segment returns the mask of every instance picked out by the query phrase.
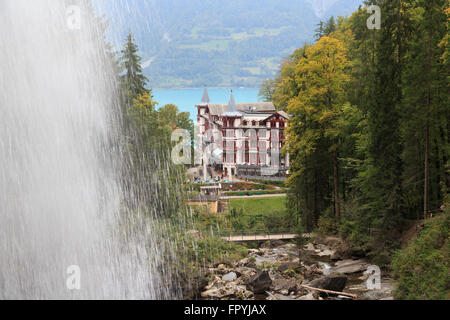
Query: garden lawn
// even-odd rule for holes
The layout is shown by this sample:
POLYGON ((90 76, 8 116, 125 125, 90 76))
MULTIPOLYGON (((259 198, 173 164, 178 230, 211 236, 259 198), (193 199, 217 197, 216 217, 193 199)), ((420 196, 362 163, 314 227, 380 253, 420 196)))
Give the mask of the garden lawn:
POLYGON ((271 198, 258 198, 238 199, 234 199, 230 200, 230 209, 234 209, 241 212, 246 215, 250 214, 265 215, 269 213, 276 212, 282 212, 286 211, 286 197, 275 197, 271 198))

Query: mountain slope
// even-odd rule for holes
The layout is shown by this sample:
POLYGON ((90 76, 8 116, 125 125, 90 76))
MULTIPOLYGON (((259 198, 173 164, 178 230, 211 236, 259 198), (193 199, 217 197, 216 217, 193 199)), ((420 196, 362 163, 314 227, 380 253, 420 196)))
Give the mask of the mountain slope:
POLYGON ((282 1, 266 0, 185 0, 93 0, 98 8, 110 21, 110 29, 113 43, 119 47, 129 30, 133 32, 144 57, 146 74, 151 78, 151 86, 161 88, 200 87, 206 85, 212 87, 257 87, 263 78, 271 77, 275 74, 282 59, 306 41, 312 41, 315 28, 321 17, 326 19, 330 12, 336 15, 343 15, 352 13, 362 0, 286 0, 282 1))

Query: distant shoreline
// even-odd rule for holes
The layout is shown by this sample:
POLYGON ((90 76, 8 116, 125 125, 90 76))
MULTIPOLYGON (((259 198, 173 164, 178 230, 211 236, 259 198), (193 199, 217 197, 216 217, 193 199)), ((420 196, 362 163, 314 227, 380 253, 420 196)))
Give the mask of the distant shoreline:
MULTIPOLYGON (((173 104, 177 106, 181 112, 189 112, 191 116, 189 117, 195 122, 197 118, 197 108, 195 107, 201 100, 204 88, 188 88, 182 89, 178 88, 164 89, 152 89, 154 100, 158 102, 160 107, 169 104, 173 104)), ((258 102, 258 89, 248 88, 232 88, 237 102, 258 102)), ((211 87, 207 87, 211 101, 215 103, 224 104, 228 103, 230 95, 231 88, 211 87)))
MULTIPOLYGON (((259 88, 245 87, 207 87, 208 90, 232 90, 230 89, 237 90, 259 90, 259 88)), ((187 88, 152 88, 152 91, 162 91, 181 90, 202 90, 206 87, 189 87, 187 88)))

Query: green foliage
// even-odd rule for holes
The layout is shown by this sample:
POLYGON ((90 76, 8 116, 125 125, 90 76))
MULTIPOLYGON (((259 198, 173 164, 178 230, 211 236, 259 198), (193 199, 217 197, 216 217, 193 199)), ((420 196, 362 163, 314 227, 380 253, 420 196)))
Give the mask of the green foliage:
POLYGON ((315 36, 316 40, 320 40, 323 36, 329 36, 334 32, 335 32, 337 27, 334 16, 331 16, 328 20, 327 22, 320 21, 318 25, 317 24, 318 28, 314 31, 316 32, 315 36))
POLYGON ((339 224, 332 212, 332 211, 328 210, 328 213, 323 214, 319 219, 317 225, 316 231, 320 234, 327 235, 337 235, 339 231, 339 224))
POLYGON ((194 246, 188 248, 191 260, 195 260, 200 261, 206 265, 219 262, 217 261, 235 261, 246 257, 248 252, 246 247, 241 245, 225 241, 216 236, 212 236, 208 235, 202 239, 196 241, 194 246))
POLYGON ((262 198, 260 199, 247 199, 231 200, 230 205, 232 214, 231 219, 231 227, 233 231, 249 232, 248 233, 265 231, 266 232, 277 232, 283 230, 292 230, 297 224, 297 218, 285 209, 285 198, 262 198))
POLYGON ((142 73, 141 58, 138 54, 138 48, 130 33, 124 46, 120 60, 122 69, 121 84, 122 99, 121 103, 123 128, 121 146, 124 156, 122 165, 125 186, 124 191, 131 193, 124 199, 134 199, 126 206, 135 206, 129 209, 137 210, 142 207, 155 208, 154 215, 176 216, 186 210, 184 202, 184 189, 181 183, 184 179, 182 167, 175 166, 171 160, 171 149, 172 145, 171 138, 172 130, 179 128, 193 131, 193 124, 186 113, 180 113, 175 105, 170 105, 157 109, 158 103, 154 100, 150 89, 146 87, 148 80, 142 73))
POLYGON ((285 198, 253 198, 248 199, 238 199, 230 200, 230 213, 214 214, 207 212, 199 207, 192 207, 193 211, 193 218, 196 224, 196 228, 201 231, 218 234, 241 233, 239 232, 251 234, 258 232, 276 232, 286 230, 294 230, 298 224, 297 217, 285 209, 285 198))
POLYGON ((450 209, 444 214, 426 222, 423 230, 410 242, 406 248, 398 251, 395 255, 392 264, 394 275, 397 278, 398 286, 394 293, 396 299, 450 299, 450 243, 449 239, 450 223, 450 209))
POLYGON ((272 211, 266 215, 265 222, 264 224, 269 232, 278 232, 276 231, 290 232, 294 229, 297 224, 297 219, 295 215, 293 215, 287 211, 272 211))
MULTIPOLYGON (((291 116, 291 122, 288 128, 288 146, 287 150, 291 156, 291 168, 293 173, 288 180, 291 190, 296 190, 289 196, 297 203, 296 208, 303 217, 302 221, 309 232, 314 228, 322 211, 330 206, 332 200, 334 204, 336 218, 340 216, 338 156, 343 142, 346 137, 343 122, 346 108, 351 108, 346 99, 345 89, 350 80, 348 73, 349 63, 345 42, 336 37, 323 36, 315 45, 306 48, 296 63, 294 80, 299 89, 297 94, 288 99, 287 109, 291 116), (334 194, 330 200, 330 193, 334 194), (333 184, 329 183, 332 178, 333 184)), ((278 89, 282 92, 285 85, 281 82, 278 89)))
POLYGON ((273 100, 273 96, 275 88, 275 81, 270 79, 265 79, 261 82, 260 89, 260 90, 258 94, 259 100, 265 102, 272 102, 273 100))
POLYGON ((368 14, 365 7, 361 7, 350 17, 320 23, 316 32, 316 43, 297 49, 282 64, 279 75, 274 81, 273 99, 278 109, 287 110, 291 116, 286 149, 291 156, 291 174, 288 180, 289 191, 287 210, 298 217, 307 232, 316 229, 325 234, 339 234, 380 264, 388 264, 394 248, 398 248, 405 221, 422 217, 441 206, 446 191, 441 191, 440 184, 449 187, 449 154, 448 61, 448 0, 367 0, 364 5, 377 5, 381 7, 382 29, 376 30, 367 29, 368 14))
POLYGON ((134 41, 132 34, 130 33, 127 38, 126 43, 122 51, 121 50, 120 64, 123 74, 121 77, 122 86, 124 93, 126 102, 129 103, 134 99, 141 95, 149 94, 150 92, 146 87, 148 80, 143 74, 141 65, 142 59, 138 54, 138 48, 134 41))
POLYGON ((442 58, 446 48, 439 45, 448 32, 448 29, 444 27, 447 21, 447 15, 444 9, 449 6, 447 0, 434 0, 432 1, 417 1, 417 5, 411 9, 411 26, 415 31, 408 40, 408 51, 405 58, 405 65, 402 85, 404 97, 402 106, 405 111, 403 124, 401 128, 405 137, 403 155, 405 166, 403 187, 407 195, 405 205, 409 211, 409 218, 416 218, 416 212, 410 209, 423 206, 425 202, 428 210, 433 210, 441 206, 442 198, 438 182, 446 180, 445 166, 448 158, 448 137, 445 133, 450 116, 448 108, 448 71, 442 58), (416 174, 424 164, 426 158, 426 167, 421 175, 416 174), (425 200, 423 193, 425 183, 427 188, 427 196, 425 200), (426 176, 427 182, 423 181, 426 176))

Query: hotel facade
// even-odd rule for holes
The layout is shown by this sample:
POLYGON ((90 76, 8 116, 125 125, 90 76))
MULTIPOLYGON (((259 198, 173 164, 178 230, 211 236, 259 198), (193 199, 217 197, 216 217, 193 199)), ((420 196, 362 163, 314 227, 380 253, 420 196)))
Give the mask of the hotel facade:
POLYGON ((232 92, 228 104, 215 104, 210 102, 208 93, 205 88, 201 103, 196 106, 198 113, 197 117, 198 133, 197 147, 201 147, 202 161, 203 167, 210 166, 215 168, 216 172, 220 172, 231 180, 236 176, 240 178, 283 178, 288 174, 289 166, 289 155, 282 152, 286 140, 285 131, 288 125, 289 117, 284 111, 277 111, 273 103, 269 102, 259 103, 240 103, 236 104, 232 92))

